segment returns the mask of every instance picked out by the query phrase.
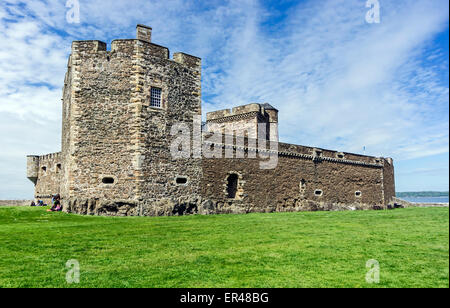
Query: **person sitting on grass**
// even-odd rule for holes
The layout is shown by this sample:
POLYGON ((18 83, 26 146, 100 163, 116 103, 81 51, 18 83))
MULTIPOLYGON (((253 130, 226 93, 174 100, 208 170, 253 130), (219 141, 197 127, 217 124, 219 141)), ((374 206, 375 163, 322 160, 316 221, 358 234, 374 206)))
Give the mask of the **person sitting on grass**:
POLYGON ((53 207, 52 205, 51 209, 47 210, 49 212, 58 212, 62 210, 62 209, 60 201, 60 196, 58 193, 54 198, 53 207))
POLYGON ((31 207, 36 207, 36 204, 34 200, 33 200, 31 204, 31 207))

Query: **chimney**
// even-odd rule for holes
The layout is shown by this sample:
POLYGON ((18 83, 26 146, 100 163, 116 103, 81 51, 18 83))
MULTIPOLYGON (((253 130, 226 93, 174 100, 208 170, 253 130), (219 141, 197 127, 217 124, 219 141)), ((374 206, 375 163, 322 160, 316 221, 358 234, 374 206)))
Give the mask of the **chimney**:
POLYGON ((151 38, 152 28, 144 25, 138 24, 136 28, 137 38, 139 40, 145 41, 150 43, 151 42, 151 38))

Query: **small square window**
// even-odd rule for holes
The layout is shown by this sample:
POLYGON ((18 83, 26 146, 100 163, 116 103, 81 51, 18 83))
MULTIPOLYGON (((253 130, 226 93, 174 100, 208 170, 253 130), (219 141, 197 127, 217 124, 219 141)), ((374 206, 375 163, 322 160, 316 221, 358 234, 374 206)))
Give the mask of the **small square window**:
POLYGON ((356 197, 361 197, 362 195, 361 191, 356 191, 355 194, 356 197))
POLYGON ((161 96, 162 91, 161 88, 152 87, 151 90, 150 106, 153 107, 160 108, 162 107, 161 100, 162 94, 161 96))

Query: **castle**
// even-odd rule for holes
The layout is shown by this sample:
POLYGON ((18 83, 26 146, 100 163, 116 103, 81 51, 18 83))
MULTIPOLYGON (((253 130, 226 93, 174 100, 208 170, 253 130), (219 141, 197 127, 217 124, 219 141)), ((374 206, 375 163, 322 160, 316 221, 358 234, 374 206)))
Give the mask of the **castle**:
POLYGON ((283 143, 278 143, 278 111, 269 104, 254 104, 208 113, 206 125, 201 123, 201 59, 184 53, 174 53, 170 60, 168 48, 151 43, 152 28, 138 24, 137 39, 112 40, 110 51, 102 41, 73 41, 64 83, 62 105, 62 151, 54 154, 27 157, 27 176, 35 185, 35 198, 49 203, 52 195, 60 194, 64 211, 74 213, 95 215, 140 216, 266 212, 360 209, 384 209, 395 195, 394 170, 392 158, 371 157, 283 143), (181 131, 191 137, 179 143, 177 151, 187 146, 195 149, 175 158, 173 144, 181 131), (272 158, 276 161, 273 166, 264 168, 261 164, 272 158), (220 130, 224 135, 214 134, 220 130))

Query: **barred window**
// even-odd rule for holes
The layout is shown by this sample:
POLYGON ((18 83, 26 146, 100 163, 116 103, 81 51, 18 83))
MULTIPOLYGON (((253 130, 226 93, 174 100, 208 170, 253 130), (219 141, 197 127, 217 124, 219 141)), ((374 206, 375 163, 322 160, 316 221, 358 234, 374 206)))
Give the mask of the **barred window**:
POLYGON ((153 107, 161 108, 161 94, 162 90, 159 88, 152 87, 151 90, 151 99, 150 106, 153 107))

